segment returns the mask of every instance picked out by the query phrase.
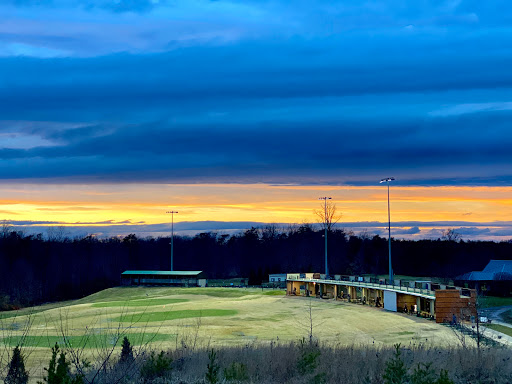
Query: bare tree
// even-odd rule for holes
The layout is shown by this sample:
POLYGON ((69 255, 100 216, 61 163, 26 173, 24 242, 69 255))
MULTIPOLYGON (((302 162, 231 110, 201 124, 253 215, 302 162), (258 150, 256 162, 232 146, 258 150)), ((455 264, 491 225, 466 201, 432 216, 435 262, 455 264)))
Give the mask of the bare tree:
POLYGON ((444 231, 443 232, 443 240, 450 241, 459 242, 461 239, 461 235, 452 228, 449 228, 444 231))
POLYGON ((47 237, 49 241, 52 241, 61 242, 67 239, 68 235, 68 232, 64 226, 52 226, 47 228, 47 237))
POLYGON ((0 233, 0 237, 5 238, 9 237, 11 232, 13 231, 13 228, 9 221, 5 220, 2 220, 1 222, 0 233))
POLYGON ((321 208, 313 211, 318 221, 321 225, 321 229, 326 229, 330 232, 333 228, 336 223, 342 218, 342 214, 337 211, 336 203, 327 200, 325 203, 321 203, 321 208))
POLYGON ((278 227, 275 223, 269 223, 259 228, 260 235, 260 239, 261 238, 265 240, 275 240, 281 233, 280 229, 278 227))

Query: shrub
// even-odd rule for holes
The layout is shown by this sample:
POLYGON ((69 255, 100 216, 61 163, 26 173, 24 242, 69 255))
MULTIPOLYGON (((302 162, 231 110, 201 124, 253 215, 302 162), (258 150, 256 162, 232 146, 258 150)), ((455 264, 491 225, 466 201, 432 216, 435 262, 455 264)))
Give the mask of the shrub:
POLYGON ((439 376, 440 377, 436 380, 435 384, 454 384, 454 381, 449 378, 448 375, 448 371, 446 370, 441 370, 439 376))
POLYGON ((297 367, 299 374, 303 375, 308 374, 312 374, 316 369, 318 365, 318 359, 321 353, 317 346, 311 343, 307 344, 303 338, 300 345, 301 350, 301 354, 299 359, 297 363, 297 367))
POLYGON ((413 373, 410 378, 410 384, 432 384, 436 382, 436 376, 434 371, 431 367, 433 363, 419 363, 417 367, 415 368, 413 373))
POLYGON ((394 344, 395 351, 392 359, 388 360, 386 364, 385 372, 383 376, 384 382, 386 384, 402 384, 407 383, 408 378, 407 371, 404 363, 401 358, 400 344, 394 344))
POLYGON ((140 374, 145 383, 153 380, 159 378, 166 376, 172 370, 172 366, 173 359, 169 356, 162 350, 155 358, 155 353, 156 352, 152 351, 147 359, 141 367, 140 374))
POLYGON ((247 370, 247 366, 245 364, 237 362, 233 362, 229 367, 224 369, 224 376, 226 380, 231 381, 247 381, 249 378, 247 370))

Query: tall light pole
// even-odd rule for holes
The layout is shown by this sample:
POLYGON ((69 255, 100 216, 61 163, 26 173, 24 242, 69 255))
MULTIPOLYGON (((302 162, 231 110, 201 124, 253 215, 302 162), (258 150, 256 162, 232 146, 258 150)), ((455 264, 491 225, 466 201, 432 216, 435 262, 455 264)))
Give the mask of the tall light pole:
POLYGON ((326 279, 329 275, 328 270, 328 261, 327 234, 328 230, 327 229, 328 223, 327 208, 327 204, 326 206, 327 200, 331 200, 331 197, 320 197, 319 199, 324 201, 324 220, 325 232, 324 236, 325 240, 325 271, 326 279))
POLYGON ((173 224, 173 216, 179 212, 175 211, 168 211, 166 213, 171 214, 171 252, 171 271, 173 271, 173 239, 174 235, 173 224))
POLYGON ((388 178, 383 179, 379 182, 381 183, 385 182, 387 183, 388 195, 388 232, 389 264, 389 279, 392 285, 394 283, 394 279, 392 266, 391 249, 391 239, 390 230, 391 226, 390 221, 390 193, 389 182, 396 180, 392 177, 388 177, 388 178))

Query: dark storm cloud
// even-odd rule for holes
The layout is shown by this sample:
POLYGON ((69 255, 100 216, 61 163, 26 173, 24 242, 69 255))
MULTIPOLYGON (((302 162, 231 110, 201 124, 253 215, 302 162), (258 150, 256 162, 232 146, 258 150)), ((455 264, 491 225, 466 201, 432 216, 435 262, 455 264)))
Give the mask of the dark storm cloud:
MULTIPOLYGON (((384 174, 395 176, 401 184, 457 184, 512 185, 512 137, 509 126, 512 115, 512 60, 510 28, 504 28, 510 18, 508 2, 500 2, 503 12, 476 1, 435 1, 404 6, 403 2, 377 2, 373 5, 356 2, 295 2, 293 7, 282 1, 236 1, 200 2, 207 10, 223 16, 214 22, 207 18, 194 25, 197 5, 179 1, 74 1, 74 5, 94 16, 105 32, 96 36, 98 24, 75 23, 71 32, 46 21, 44 33, 30 22, 0 33, 0 41, 7 47, 0 60, 0 134, 9 139, 0 143, 0 179, 29 179, 59 178, 67 182, 98 181, 210 182, 329 183, 372 184, 384 174), (138 22, 128 29, 112 30, 120 25, 106 9, 122 13, 128 23, 137 20, 150 29, 139 30, 138 22), (173 15, 187 25, 174 31, 175 20, 151 26, 173 15)), ((77 21, 83 17, 64 1, 41 2, 9 2, 24 9, 56 10, 55 19, 64 20, 66 15, 77 21)))
POLYGON ((478 184, 484 172, 487 178, 502 178, 503 183, 510 182, 510 166, 512 159, 508 126, 512 113, 502 112, 491 116, 486 113, 454 118, 435 118, 394 124, 388 123, 352 121, 295 121, 248 123, 238 126, 234 124, 173 124, 168 122, 112 127, 90 129, 80 128, 58 135, 51 133, 46 139, 58 138, 61 142, 53 146, 0 150, 0 174, 5 178, 35 178, 39 177, 92 178, 132 181, 136 180, 257 181, 278 181, 311 180, 315 177, 329 180, 334 173, 348 181, 374 177, 392 168, 395 176, 412 183, 424 183, 426 178, 421 172, 435 172, 437 179, 429 175, 428 183, 445 183, 457 178, 478 184))
POLYGON ((512 56, 500 51, 500 47, 510 43, 510 37, 495 36, 497 41, 486 47, 485 57, 474 57, 474 46, 456 38, 439 47, 424 51, 432 42, 397 37, 396 41, 372 39, 362 48, 358 46, 365 37, 357 35, 347 39, 335 38, 312 41, 299 38, 276 42, 248 42, 230 46, 208 46, 179 49, 165 54, 137 56, 122 54, 92 59, 32 59, 19 57, 0 59, 0 69, 10 81, 2 87, 0 96, 9 115, 16 117, 16 110, 30 109, 33 114, 43 113, 46 108, 94 108, 96 113, 104 113, 107 108, 126 107, 126 103, 146 108, 155 104, 161 108, 177 101, 190 107, 190 103, 226 103, 236 99, 288 98, 342 96, 362 94, 486 89, 493 88, 508 88, 512 86, 512 75, 508 69, 512 64, 512 56), (401 45, 402 50, 396 51, 396 45, 401 45))

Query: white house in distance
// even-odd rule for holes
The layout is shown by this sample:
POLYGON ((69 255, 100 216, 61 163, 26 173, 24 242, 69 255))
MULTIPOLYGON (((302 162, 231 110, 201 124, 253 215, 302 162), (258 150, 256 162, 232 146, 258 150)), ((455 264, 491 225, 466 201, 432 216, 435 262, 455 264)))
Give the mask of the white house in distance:
POLYGON ((286 281, 287 274, 269 274, 269 281, 270 283, 274 283, 286 281))
POLYGON ((287 273, 289 274, 283 273, 285 274, 269 274, 269 282, 272 283, 286 282, 287 279, 297 279, 301 276, 300 275, 299 273, 287 273))

